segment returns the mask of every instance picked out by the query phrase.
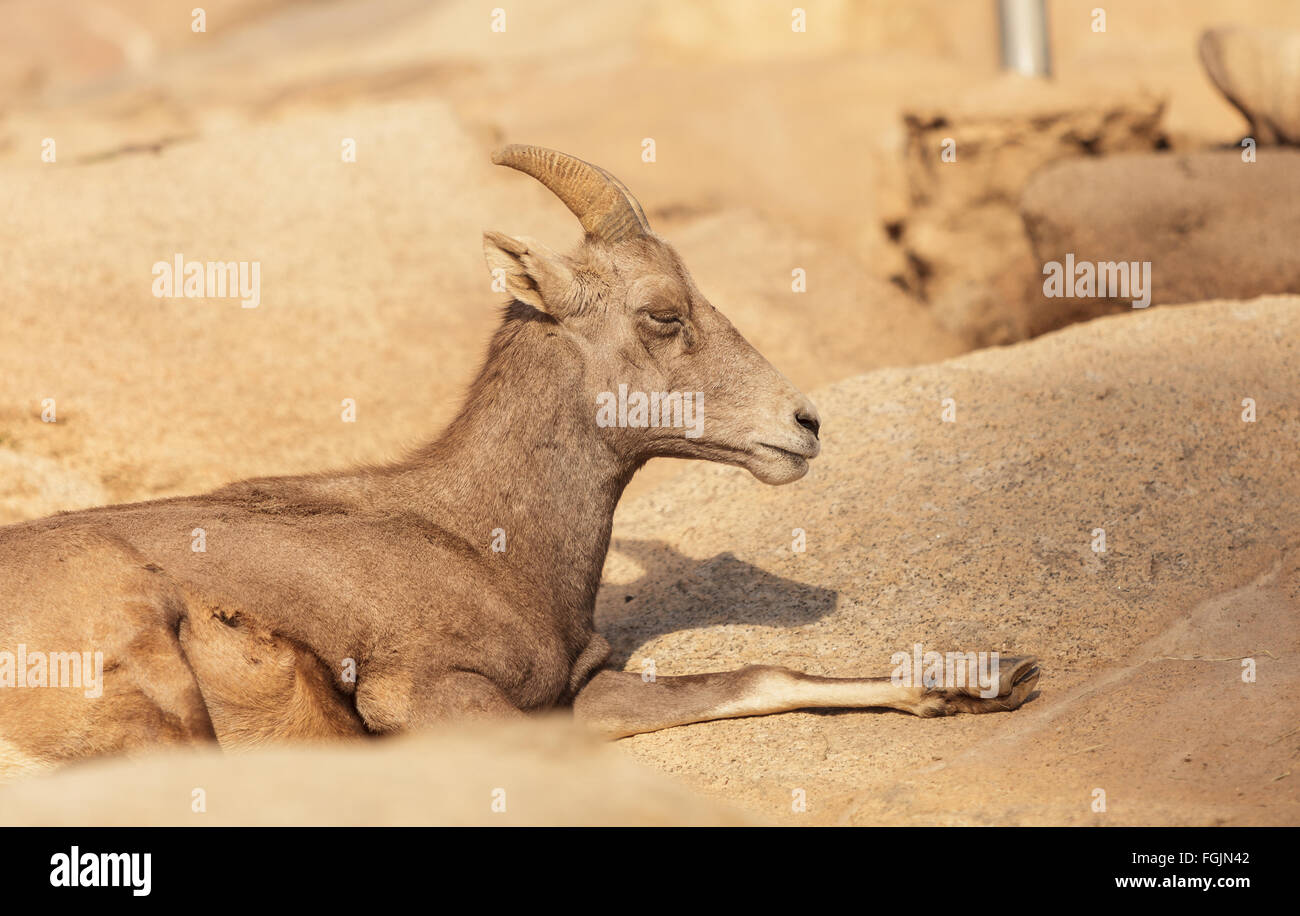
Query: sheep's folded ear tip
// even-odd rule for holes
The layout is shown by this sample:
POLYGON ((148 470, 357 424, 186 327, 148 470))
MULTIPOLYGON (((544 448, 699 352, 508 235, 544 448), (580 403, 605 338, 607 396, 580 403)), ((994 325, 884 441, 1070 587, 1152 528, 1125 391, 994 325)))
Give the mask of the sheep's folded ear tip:
POLYGON ((526 253, 529 248, 527 242, 494 230, 486 229, 483 232, 483 242, 485 250, 498 249, 517 256, 526 253))

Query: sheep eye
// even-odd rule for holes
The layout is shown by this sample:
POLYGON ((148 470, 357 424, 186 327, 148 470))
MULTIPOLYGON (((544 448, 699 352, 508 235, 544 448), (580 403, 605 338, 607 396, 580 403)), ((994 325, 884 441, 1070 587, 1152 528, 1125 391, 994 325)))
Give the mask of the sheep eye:
POLYGON ((683 328, 684 324, 679 314, 675 312, 657 312, 646 310, 640 313, 647 322, 648 329, 655 334, 664 337, 676 335, 683 328))

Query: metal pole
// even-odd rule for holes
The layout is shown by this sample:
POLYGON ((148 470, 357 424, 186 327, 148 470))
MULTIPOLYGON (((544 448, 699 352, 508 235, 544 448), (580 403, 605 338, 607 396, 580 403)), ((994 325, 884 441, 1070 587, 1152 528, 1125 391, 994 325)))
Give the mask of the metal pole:
POLYGON ((1050 75, 1050 63, 1045 0, 998 0, 1002 64, 1003 68, 1027 76, 1046 77, 1050 75))

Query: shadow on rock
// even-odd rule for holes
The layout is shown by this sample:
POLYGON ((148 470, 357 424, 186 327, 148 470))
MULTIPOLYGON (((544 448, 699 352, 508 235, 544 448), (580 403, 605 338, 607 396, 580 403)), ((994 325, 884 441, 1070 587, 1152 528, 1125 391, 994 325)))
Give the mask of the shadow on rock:
POLYGON ((616 666, 625 665, 641 646, 662 635, 682 630, 729 624, 740 624, 789 627, 810 624, 830 614, 837 607, 837 591, 783 578, 725 552, 705 560, 693 560, 660 541, 617 539, 611 548, 637 562, 645 572, 637 580, 623 585, 602 584, 596 603, 597 627, 614 648, 609 661, 616 666))

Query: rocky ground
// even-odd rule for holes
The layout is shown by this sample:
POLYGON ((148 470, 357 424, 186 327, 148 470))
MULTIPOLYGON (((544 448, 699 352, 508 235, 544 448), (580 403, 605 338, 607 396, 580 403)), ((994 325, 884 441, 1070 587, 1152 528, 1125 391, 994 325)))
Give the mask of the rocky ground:
POLYGON ((1300 700, 1300 513, 1299 409, 1294 396, 1300 373, 1300 298, 1286 297, 1243 303, 1214 302, 1104 318, 1005 349, 981 351, 932 366, 874 371, 818 391, 825 448, 805 482, 771 489, 730 468, 700 467, 621 507, 597 620, 634 671, 651 658, 660 674, 684 674, 767 660, 829 676, 891 673, 894 652, 972 650, 1040 657, 1039 697, 1014 714, 922 720, 895 713, 809 713, 701 724, 628 739, 633 754, 717 794, 773 815, 786 811, 793 788, 806 790, 811 821, 838 823, 1292 824, 1300 815, 1300 793, 1292 773, 1300 747, 1294 713, 1300 700), (1092 811, 1095 788, 1106 790, 1107 811, 1092 811), (1245 398, 1258 405, 1254 423, 1242 420, 1245 398), (955 422, 941 419, 948 398, 955 402, 955 422), (1254 664, 1255 682, 1242 681, 1245 659, 1254 664), (804 531, 805 550, 794 550, 795 528, 804 531))
MULTIPOLYGON (((1211 1, 1130 3, 1093 32, 1092 2, 1049 1, 1056 80, 1042 84, 999 75, 992 3, 808 3, 809 31, 791 33, 789 4, 735 0, 603 4, 540 0, 511 6, 506 32, 494 33, 480 4, 407 0, 210 0, 205 33, 166 0, 8 0, 0 42, 0 167, 10 206, 0 232, 0 524, 84 506, 195 492, 251 475, 301 472, 389 458, 430 437, 454 413, 497 315, 479 243, 484 228, 535 236, 558 248, 578 238, 573 218, 541 188, 488 162, 503 140, 553 145, 602 164, 630 184, 657 230, 677 246, 705 294, 822 409, 826 449, 805 481, 772 490, 732 469, 657 461, 635 480, 621 509, 597 615, 622 664, 676 674, 770 660, 824 674, 887 674, 894 651, 974 645, 1042 658, 1041 694, 1016 714, 923 721, 894 713, 802 713, 685 727, 622 741, 614 759, 585 747, 571 752, 618 785, 628 756, 678 777, 671 803, 627 817, 665 822, 744 816, 801 823, 1296 823, 1299 489, 1300 302, 1295 293, 1293 154, 1262 145, 1252 166, 1239 157, 1248 123, 1200 69, 1196 36, 1228 15, 1211 1), (1151 258, 1157 278, 1153 308, 1042 298, 1040 266, 1068 250, 1084 258, 1151 258), (151 265, 173 255, 263 262, 262 305, 153 297, 151 265), (339 422, 341 399, 357 399, 358 423, 339 422), (807 271, 807 293, 791 291, 792 270, 807 271), (342 139, 356 140, 356 162, 341 161, 342 139), (806 791, 807 812, 791 811, 793 790, 806 791), (40 421, 50 397, 59 422, 40 421)), ((37 822, 65 779, 85 793, 147 791, 155 773, 119 760, 5 790, 16 821, 37 822)), ((1233 77, 1277 92, 1260 103, 1270 125, 1291 117, 1287 49, 1278 68, 1233 77)), ((1238 25, 1300 29, 1293 3, 1255 0, 1231 9, 1238 25)), ((315 767, 401 768, 401 750, 372 762, 309 749, 315 767)), ((203 758, 236 784, 257 771, 203 758)), ((1232 40, 1225 61, 1267 60, 1232 40)), ((432 800, 422 816, 463 817, 432 800)), ((171 822, 142 799, 141 820, 171 822)))

